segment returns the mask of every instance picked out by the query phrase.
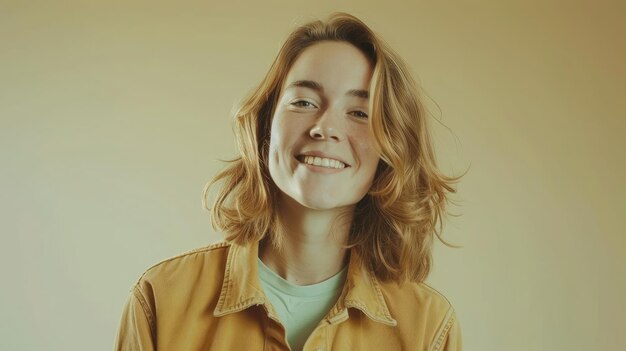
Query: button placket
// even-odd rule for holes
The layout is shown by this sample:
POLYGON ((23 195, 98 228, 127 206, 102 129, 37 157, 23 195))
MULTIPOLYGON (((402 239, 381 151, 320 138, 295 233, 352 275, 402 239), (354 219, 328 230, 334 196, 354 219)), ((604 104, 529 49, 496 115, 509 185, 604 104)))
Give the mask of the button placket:
POLYGON ((327 321, 323 321, 324 325, 320 324, 311 334, 305 343, 302 351, 323 351, 326 349, 327 335, 328 326, 327 321))

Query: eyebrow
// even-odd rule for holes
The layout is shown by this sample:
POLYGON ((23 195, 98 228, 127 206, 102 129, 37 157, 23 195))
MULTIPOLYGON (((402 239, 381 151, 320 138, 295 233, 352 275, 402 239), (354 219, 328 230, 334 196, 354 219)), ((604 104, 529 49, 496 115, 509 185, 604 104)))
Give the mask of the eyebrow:
MULTIPOLYGON (((297 87, 308 88, 316 91, 321 93, 324 90, 322 85, 317 82, 309 80, 299 80, 291 83, 285 88, 287 89, 297 87)), ((348 96, 356 97, 364 99, 369 99, 369 93, 367 90, 355 89, 351 89, 345 94, 348 96)))

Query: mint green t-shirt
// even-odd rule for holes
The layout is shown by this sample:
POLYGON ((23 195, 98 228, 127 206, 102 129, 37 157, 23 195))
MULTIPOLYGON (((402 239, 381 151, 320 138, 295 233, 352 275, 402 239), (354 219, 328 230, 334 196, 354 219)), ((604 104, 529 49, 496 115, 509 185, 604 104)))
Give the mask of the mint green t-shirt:
POLYGON ((274 308, 286 330, 287 341, 293 351, 301 351, 308 337, 337 300, 341 293, 347 272, 347 266, 341 271, 332 277, 317 284, 301 286, 290 283, 268 268, 262 261, 258 258, 259 275, 262 286, 267 297, 274 308))

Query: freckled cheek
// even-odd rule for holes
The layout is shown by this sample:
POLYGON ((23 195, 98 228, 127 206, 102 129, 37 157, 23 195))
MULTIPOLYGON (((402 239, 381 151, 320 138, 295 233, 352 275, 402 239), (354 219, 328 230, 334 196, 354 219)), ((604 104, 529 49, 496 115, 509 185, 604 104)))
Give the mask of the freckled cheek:
POLYGON ((380 158, 377 152, 373 146, 369 145, 363 145, 363 147, 360 151, 360 155, 361 161, 362 166, 372 173, 372 177, 376 169, 380 158))
POLYGON ((364 132, 357 136, 355 146, 361 159, 362 157, 362 162, 373 163, 378 163, 379 157, 378 152, 376 148, 373 136, 370 135, 369 132, 364 131, 364 132))

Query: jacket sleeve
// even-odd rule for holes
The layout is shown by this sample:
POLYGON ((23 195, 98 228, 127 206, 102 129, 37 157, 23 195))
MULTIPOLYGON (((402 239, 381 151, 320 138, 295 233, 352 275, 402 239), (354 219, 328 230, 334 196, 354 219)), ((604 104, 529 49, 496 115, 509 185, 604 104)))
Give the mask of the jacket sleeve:
POLYGON ((431 346, 430 350, 435 351, 462 351, 462 344, 460 327, 457 319, 456 314, 452 308, 450 308, 438 331, 437 336, 431 346))
POLYGON ((457 318, 456 320, 456 315, 453 315, 454 320, 450 329, 446 337, 441 350, 444 351, 462 351, 462 343, 460 327, 457 318))
POLYGON ((458 322, 455 316, 454 321, 451 327, 445 342, 443 345, 443 351, 462 351, 463 347, 461 340, 461 329, 458 322))
POLYGON ((115 343, 115 351, 156 351, 154 317, 139 287, 134 286, 124 306, 122 315, 115 343))

